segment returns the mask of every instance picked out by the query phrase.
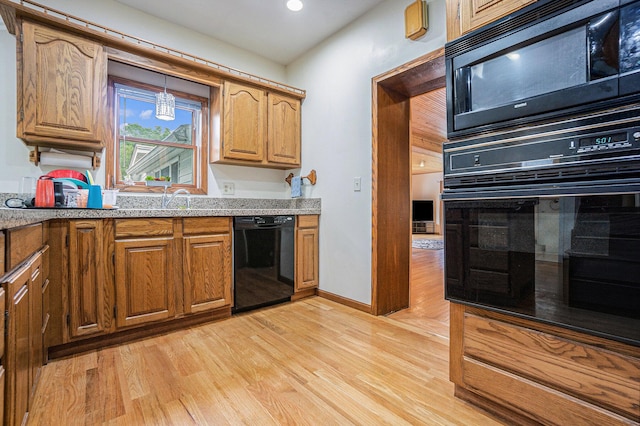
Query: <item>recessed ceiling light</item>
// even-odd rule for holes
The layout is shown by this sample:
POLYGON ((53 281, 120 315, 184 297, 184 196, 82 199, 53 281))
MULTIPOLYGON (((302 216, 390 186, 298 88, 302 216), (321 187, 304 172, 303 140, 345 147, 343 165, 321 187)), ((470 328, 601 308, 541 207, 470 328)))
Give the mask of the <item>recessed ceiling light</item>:
POLYGON ((303 8, 303 4, 301 0, 288 0, 286 6, 287 4, 287 8, 292 11, 299 11, 303 8))

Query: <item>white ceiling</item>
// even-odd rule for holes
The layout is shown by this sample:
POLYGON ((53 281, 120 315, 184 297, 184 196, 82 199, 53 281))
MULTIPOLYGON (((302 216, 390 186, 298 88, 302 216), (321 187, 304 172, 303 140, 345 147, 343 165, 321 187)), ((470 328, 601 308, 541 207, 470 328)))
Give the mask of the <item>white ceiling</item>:
POLYGON ((263 56, 286 66, 302 54, 385 0, 303 0, 304 6, 300 12, 292 12, 286 8, 286 0, 182 0, 178 2, 171 0, 116 0, 119 2, 149 14, 194 30, 230 44, 263 56))

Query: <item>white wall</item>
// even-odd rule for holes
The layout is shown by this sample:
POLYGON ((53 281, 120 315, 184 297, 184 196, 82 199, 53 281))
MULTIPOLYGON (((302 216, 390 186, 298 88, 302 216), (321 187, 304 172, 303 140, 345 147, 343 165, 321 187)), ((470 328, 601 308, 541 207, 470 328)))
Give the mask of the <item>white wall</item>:
POLYGON ((404 38, 404 10, 412 1, 388 0, 297 60, 287 68, 289 84, 306 89, 307 95, 302 108, 303 171, 313 168, 318 171, 318 181, 313 195, 322 198, 322 212, 320 224, 320 289, 367 304, 371 302, 371 134, 371 78, 443 46, 446 39, 445 0, 428 1, 430 28, 426 35, 417 42, 404 38), (362 177, 362 192, 353 192, 353 177, 362 177))
MULTIPOLYGON (((404 11, 411 0, 388 0, 304 55, 285 69, 260 57, 142 13, 110 0, 47 0, 42 2, 52 7, 97 23, 258 75, 305 89, 308 93, 302 108, 302 173, 307 174, 311 168, 318 172, 317 186, 304 186, 304 196, 322 198, 322 211, 320 229, 320 289, 367 304, 371 301, 371 78, 443 46, 446 40, 445 0, 429 0, 430 29, 425 36, 415 42, 404 37, 404 11), (362 177, 362 192, 353 192, 353 177, 362 177)), ((0 29, 0 123, 0 192, 17 191, 19 177, 25 175, 38 176, 42 172, 27 162, 27 148, 15 136, 15 39, 0 29)), ((211 167, 211 196, 218 196, 222 181, 235 181, 236 197, 287 198, 290 190, 282 181, 288 172, 233 166, 215 166, 211 167)))
MULTIPOLYGON (((151 16, 112 0, 37 0, 40 4, 103 26, 182 51, 240 70, 276 81, 286 82, 286 73, 284 67, 257 55, 151 16)), ((16 67, 15 38, 9 34, 4 26, 0 26, 0 117, 0 192, 17 192, 21 176, 40 176, 57 167, 36 167, 28 161, 28 148, 16 136, 16 67)), ((209 170, 209 196, 221 196, 222 181, 235 181, 235 197, 264 198, 288 198, 289 188, 284 179, 288 171, 230 166, 210 165, 209 170)), ((98 183, 105 184, 104 164, 95 174, 98 183)))

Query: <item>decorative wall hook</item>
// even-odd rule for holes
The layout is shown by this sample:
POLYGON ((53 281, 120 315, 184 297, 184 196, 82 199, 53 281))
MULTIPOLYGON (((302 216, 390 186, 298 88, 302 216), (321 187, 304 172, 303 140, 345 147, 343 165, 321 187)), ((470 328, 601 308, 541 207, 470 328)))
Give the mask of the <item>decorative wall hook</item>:
MULTIPOLYGON (((307 176, 301 176, 300 179, 303 180, 306 178, 312 184, 310 185, 315 185, 317 180, 317 176, 316 172, 313 168, 307 176)), ((294 173, 290 173, 285 180, 291 186, 291 182, 294 177, 294 173)))

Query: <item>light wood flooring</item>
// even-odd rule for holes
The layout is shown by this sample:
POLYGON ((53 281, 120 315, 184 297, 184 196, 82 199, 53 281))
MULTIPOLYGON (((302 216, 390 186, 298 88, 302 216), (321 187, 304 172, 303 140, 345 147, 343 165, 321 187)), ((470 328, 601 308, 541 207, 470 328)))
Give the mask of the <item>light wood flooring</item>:
POLYGON ((483 412, 453 397, 453 386, 448 379, 448 307, 437 290, 420 283, 441 281, 442 271, 427 265, 442 265, 442 251, 413 249, 412 308, 386 317, 376 317, 318 297, 243 314, 221 321, 50 362, 44 369, 29 419, 29 425, 241 425, 306 425, 497 425, 501 424, 483 412))

